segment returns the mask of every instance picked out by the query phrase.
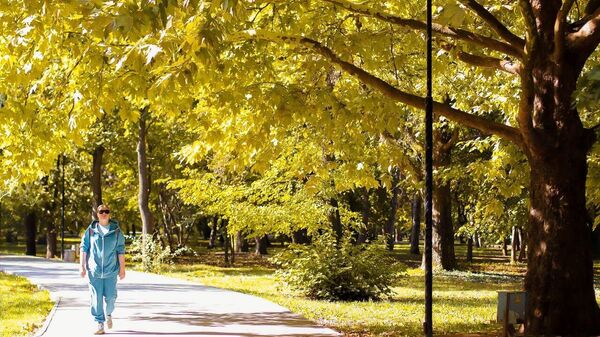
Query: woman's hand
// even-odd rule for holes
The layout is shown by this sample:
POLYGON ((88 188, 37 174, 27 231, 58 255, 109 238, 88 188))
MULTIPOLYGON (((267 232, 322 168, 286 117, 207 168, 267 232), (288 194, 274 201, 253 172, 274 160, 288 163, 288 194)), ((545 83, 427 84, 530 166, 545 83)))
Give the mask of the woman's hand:
POLYGON ((85 267, 80 265, 79 268, 80 275, 83 279, 86 275, 86 271, 85 267))
POLYGON ((119 271, 119 279, 122 280, 125 278, 125 269, 123 268, 122 267, 119 271))

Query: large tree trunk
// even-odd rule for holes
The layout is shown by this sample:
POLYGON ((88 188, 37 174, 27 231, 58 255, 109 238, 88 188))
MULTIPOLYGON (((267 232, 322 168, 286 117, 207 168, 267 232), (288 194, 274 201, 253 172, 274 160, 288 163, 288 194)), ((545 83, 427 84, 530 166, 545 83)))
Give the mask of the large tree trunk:
POLYGON ((600 310, 596 302, 593 284, 593 265, 591 251, 591 240, 586 222, 585 180, 587 175, 586 152, 584 144, 578 144, 576 138, 564 143, 550 155, 544 156, 532 155, 530 159, 531 172, 530 181, 531 200, 530 221, 528 236, 528 267, 525 283, 525 287, 529 295, 528 302, 528 332, 533 334, 550 335, 600 335, 600 310))
POLYGON ((399 184, 400 176, 399 169, 395 166, 392 171, 392 177, 391 196, 390 201, 388 218, 385 224, 384 228, 384 232, 386 243, 386 249, 393 252, 395 240, 395 228, 396 216, 398 205, 399 184))
POLYGON ((412 203, 412 225, 411 236, 410 249, 410 253, 416 255, 420 254, 419 249, 420 224, 421 220, 421 197, 419 192, 415 192, 412 203))
POLYGON ((35 211, 29 211, 25 218, 26 240, 26 255, 36 256, 36 245, 37 223, 37 216, 35 211))
POLYGON ((102 166, 103 156, 105 149, 102 145, 96 147, 93 153, 92 176, 91 182, 93 195, 92 202, 92 215, 93 219, 97 220, 97 207, 103 203, 102 194, 102 166))
POLYGON ((138 202, 142 223, 142 233, 144 236, 153 234, 154 228, 154 218, 149 207, 150 183, 148 170, 148 166, 146 150, 146 145, 147 127, 146 122, 148 110, 144 109, 140 112, 139 125, 138 144, 137 149, 138 157, 139 189, 138 202))
MULTIPOLYGON (((446 270, 451 270, 456 268, 456 262, 454 246, 454 232, 451 213, 452 196, 449 182, 438 178, 434 181, 435 183, 432 196, 432 216, 433 220, 432 227, 432 260, 433 266, 446 270)), ((440 171, 447 166, 451 164, 451 151, 457 138, 457 133, 451 134, 444 130, 438 130, 434 135, 434 170, 440 171)), ((422 266, 424 267, 424 254, 422 266)))
POLYGON ((456 263, 454 247, 454 233, 451 215, 451 200, 450 185, 447 183, 443 183, 434 188, 433 195, 433 236, 432 253, 433 265, 440 267, 445 270, 451 270, 456 267, 456 263))
POLYGON ((535 335, 552 335, 584 336, 600 334, 600 309, 596 301, 594 290, 590 232, 587 222, 586 197, 587 155, 595 140, 593 130, 584 129, 573 100, 577 79, 587 57, 596 48, 572 50, 572 45, 555 41, 555 19, 561 3, 556 1, 536 2, 534 9, 538 39, 522 75, 523 90, 519 120, 530 168, 530 202, 527 257, 528 268, 525 280, 525 288, 528 293, 527 310, 527 333, 535 335))

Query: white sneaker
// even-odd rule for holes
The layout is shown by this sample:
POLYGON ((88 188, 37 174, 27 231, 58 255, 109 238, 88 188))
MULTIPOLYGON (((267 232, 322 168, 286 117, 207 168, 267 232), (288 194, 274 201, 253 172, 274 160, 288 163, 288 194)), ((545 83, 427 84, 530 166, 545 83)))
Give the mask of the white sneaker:
POLYGON ((113 325, 112 316, 110 315, 107 316, 107 322, 106 320, 107 327, 108 329, 112 329, 113 325))
POLYGON ((98 323, 98 327, 96 333, 95 331, 94 335, 101 335, 105 333, 104 328, 104 324, 102 323, 98 323))

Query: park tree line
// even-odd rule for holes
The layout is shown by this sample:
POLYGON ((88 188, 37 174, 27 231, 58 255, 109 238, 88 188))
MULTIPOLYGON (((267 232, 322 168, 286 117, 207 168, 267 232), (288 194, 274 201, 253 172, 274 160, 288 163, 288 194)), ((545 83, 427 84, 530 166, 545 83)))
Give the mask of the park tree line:
MULTIPOLYGON (((250 1, 64 2, 57 4, 34 1, 1 8, 5 18, 1 24, 3 53, 0 92, 3 125, 2 162, 3 195, 10 195, 8 208, 55 210, 56 163, 61 153, 69 154, 73 186, 89 184, 92 175, 97 185, 76 190, 88 198, 72 198, 88 216, 91 204, 100 202, 99 177, 106 172, 102 197, 131 215, 139 211, 143 234, 173 231, 165 238, 183 243, 176 224, 199 220, 220 227, 228 241, 232 234, 261 239, 267 234, 284 233, 293 238, 313 235, 327 227, 340 238, 347 230, 360 242, 382 232, 392 250, 398 229, 420 224, 422 169, 423 49, 424 9, 418 2, 360 4, 346 0, 288 1, 250 1), (106 125, 114 128, 115 135, 101 136, 106 125)), ((470 242, 498 242, 513 237, 513 247, 527 245, 528 331, 533 334, 599 334, 600 310, 594 296, 591 233, 598 220, 597 80, 598 8, 597 1, 522 1, 512 4, 466 0, 441 2, 434 29, 437 56, 434 61, 436 130, 435 138, 434 251, 441 268, 455 268, 454 239, 461 237, 470 242)), ((33 211, 22 211, 24 223, 36 223, 33 211)))

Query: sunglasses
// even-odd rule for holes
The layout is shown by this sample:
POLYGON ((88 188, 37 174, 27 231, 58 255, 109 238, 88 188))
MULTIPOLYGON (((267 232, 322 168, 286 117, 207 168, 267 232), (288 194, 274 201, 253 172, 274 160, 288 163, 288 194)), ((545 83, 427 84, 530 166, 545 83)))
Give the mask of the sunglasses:
POLYGON ((98 214, 110 214, 110 210, 100 210, 99 209, 98 214))

